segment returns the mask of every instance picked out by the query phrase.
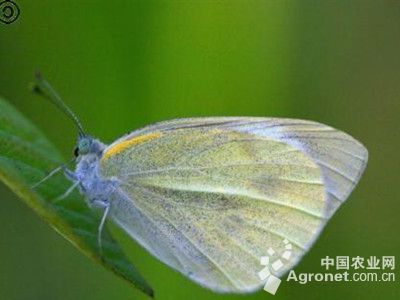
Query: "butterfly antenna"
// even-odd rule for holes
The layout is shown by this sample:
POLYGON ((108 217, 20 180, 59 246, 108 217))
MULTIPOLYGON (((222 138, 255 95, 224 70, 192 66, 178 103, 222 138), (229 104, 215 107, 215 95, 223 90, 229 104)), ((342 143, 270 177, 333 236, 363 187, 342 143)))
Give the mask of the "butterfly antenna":
POLYGON ((79 136, 85 136, 83 128, 79 120, 69 107, 64 103, 59 95, 41 74, 40 72, 35 72, 35 77, 36 81, 33 86, 32 91, 41 96, 42 96, 51 102, 59 109, 67 115, 73 122, 76 126, 79 132, 79 136))

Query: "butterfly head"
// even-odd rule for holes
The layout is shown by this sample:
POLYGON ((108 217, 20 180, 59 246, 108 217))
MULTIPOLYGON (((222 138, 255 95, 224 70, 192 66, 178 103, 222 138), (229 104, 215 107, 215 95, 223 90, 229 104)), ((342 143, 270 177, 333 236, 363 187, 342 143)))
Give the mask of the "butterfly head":
POLYGON ((93 154, 99 157, 101 157, 103 151, 105 147, 105 145, 96 139, 90 136, 86 135, 81 135, 80 133, 77 144, 74 150, 74 155, 76 158, 84 156, 93 154))

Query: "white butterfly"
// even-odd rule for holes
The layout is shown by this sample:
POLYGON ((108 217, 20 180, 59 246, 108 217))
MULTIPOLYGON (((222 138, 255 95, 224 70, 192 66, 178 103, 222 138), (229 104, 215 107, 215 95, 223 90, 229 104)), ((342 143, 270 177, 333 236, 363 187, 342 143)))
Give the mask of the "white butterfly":
POLYGON ((295 266, 312 245, 331 216, 346 199, 358 181, 367 163, 368 152, 360 143, 347 134, 325 125, 310 121, 272 118, 237 117, 179 119, 155 124, 136 131, 119 139, 108 146, 84 133, 79 122, 43 79, 38 79, 39 88, 48 92, 55 103, 74 119, 80 131, 79 141, 75 152, 77 157, 76 171, 65 172, 74 183, 68 193, 77 186, 91 207, 100 207, 104 209, 103 219, 99 228, 100 233, 106 218, 110 218, 153 255, 197 283, 214 291, 240 293, 257 290, 265 284, 256 276, 260 268, 260 259, 269 247, 279 248, 283 239, 287 239, 293 246, 291 259, 274 274, 279 277, 295 266))

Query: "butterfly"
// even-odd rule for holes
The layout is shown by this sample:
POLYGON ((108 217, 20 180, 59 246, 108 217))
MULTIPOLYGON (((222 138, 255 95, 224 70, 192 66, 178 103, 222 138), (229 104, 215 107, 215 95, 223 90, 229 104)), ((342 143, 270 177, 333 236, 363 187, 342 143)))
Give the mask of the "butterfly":
POLYGON ((111 220, 158 259, 200 285, 217 292, 242 293, 254 291, 261 288, 264 284, 256 274, 260 269, 260 260, 269 248, 280 248, 283 240, 291 245, 291 255, 283 267, 272 273, 279 278, 295 266, 310 248, 332 215, 348 197, 360 178, 367 164, 368 152, 362 144, 347 134, 326 125, 311 121, 280 118, 240 117, 217 117, 178 119, 157 123, 132 132, 107 145, 85 133, 78 119, 43 78, 38 74, 36 91, 46 96, 73 120, 79 131, 78 142, 74 152, 76 165, 74 172, 62 166, 43 179, 40 184, 62 168, 73 186, 61 197, 67 196, 76 187, 83 195, 88 205, 103 212, 98 232, 99 245, 101 246, 101 232, 106 220, 111 220))

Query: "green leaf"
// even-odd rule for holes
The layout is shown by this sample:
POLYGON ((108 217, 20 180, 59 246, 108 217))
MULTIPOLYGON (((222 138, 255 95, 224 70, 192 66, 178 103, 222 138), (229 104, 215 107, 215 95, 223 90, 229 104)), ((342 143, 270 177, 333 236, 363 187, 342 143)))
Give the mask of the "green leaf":
POLYGON ((72 185, 67 179, 60 175, 56 175, 33 190, 32 186, 45 176, 48 171, 65 162, 57 150, 34 125, 26 119, 8 103, 0 98, 0 179, 8 186, 27 204, 40 216, 45 220, 59 233, 85 254, 133 284, 137 288, 152 297, 154 292, 137 271, 135 267, 127 260, 118 244, 113 240, 106 228, 103 232, 102 239, 103 248, 101 255, 97 242, 97 230, 99 223, 99 215, 90 210, 80 195, 74 192, 64 200, 53 201, 62 194, 72 185))

